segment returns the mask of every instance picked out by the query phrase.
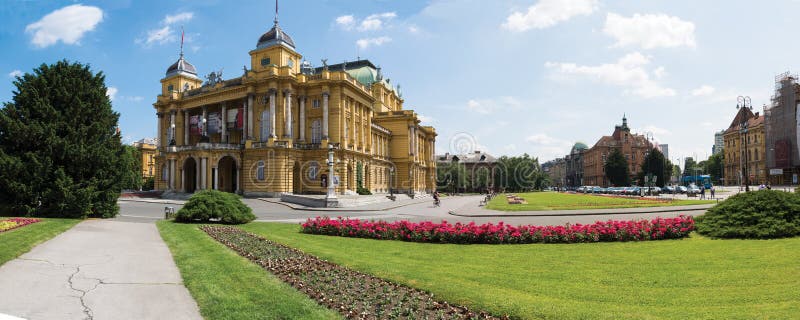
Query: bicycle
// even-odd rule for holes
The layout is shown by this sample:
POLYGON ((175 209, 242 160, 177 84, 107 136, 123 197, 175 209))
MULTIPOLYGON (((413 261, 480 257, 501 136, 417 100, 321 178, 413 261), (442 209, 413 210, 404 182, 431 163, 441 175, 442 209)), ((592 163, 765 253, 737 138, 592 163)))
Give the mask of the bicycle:
POLYGON ((434 199, 434 207, 440 207, 440 200, 438 199, 434 199))

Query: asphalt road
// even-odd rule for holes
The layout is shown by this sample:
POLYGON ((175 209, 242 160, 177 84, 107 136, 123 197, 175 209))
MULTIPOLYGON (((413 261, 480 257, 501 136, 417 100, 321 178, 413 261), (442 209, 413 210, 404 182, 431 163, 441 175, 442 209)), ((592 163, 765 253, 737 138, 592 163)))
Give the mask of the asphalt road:
MULTIPOLYGON (((448 212, 475 205, 476 207, 482 196, 455 196, 453 197, 443 197, 441 207, 434 207, 432 201, 410 205, 398 208, 382 211, 357 212, 353 211, 329 212, 295 210, 283 205, 255 199, 243 199, 245 203, 253 209, 258 221, 264 221, 288 223, 300 223, 309 218, 327 215, 333 217, 341 216, 346 217, 392 221, 400 220, 425 221, 471 222, 482 223, 489 222, 496 223, 502 221, 506 223, 516 224, 557 225, 568 223, 590 223, 600 220, 610 220, 649 219, 657 217, 673 217, 681 214, 688 215, 696 215, 701 214, 705 211, 691 211, 683 212, 624 214, 573 216, 512 217, 508 216, 488 217, 464 217, 452 215, 448 212)), ((182 206, 178 204, 151 203, 120 200, 120 215, 114 220, 151 223, 164 218, 164 206, 174 207, 177 212, 182 206)))

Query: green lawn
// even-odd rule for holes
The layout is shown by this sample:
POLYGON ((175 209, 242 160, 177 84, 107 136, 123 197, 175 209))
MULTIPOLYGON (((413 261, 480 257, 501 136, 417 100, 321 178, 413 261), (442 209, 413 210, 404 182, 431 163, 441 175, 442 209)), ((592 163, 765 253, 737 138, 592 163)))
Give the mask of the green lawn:
POLYGON ((795 318, 800 312, 800 249, 800 238, 763 241, 753 240, 712 240, 693 234, 689 239, 627 243, 496 245, 449 245, 400 242, 301 234, 297 225, 269 223, 250 223, 242 228, 339 264, 432 292, 440 299, 522 319, 781 319, 795 318))
MULTIPOLYGON (((1 265, 29 251, 35 246, 44 242, 69 229, 82 220, 74 219, 42 219, 42 221, 18 228, 0 233, 0 265, 1 265)), ((0 219, 6 219, 6 216, 0 219)))
POLYGON ((629 198, 598 195, 574 194, 550 192, 534 192, 530 193, 515 193, 514 195, 521 197, 527 201, 527 204, 508 204, 505 194, 499 194, 488 203, 487 209, 506 211, 531 211, 556 210, 601 209, 641 207, 652 207, 692 205, 716 203, 716 200, 673 200, 666 198, 660 201, 650 200, 646 198, 632 197, 629 198))
POLYGON ((323 307, 288 285, 282 282, 267 271, 244 258, 211 238, 199 229, 197 224, 180 224, 160 220, 157 224, 162 237, 169 247, 182 276, 184 283, 199 305, 201 313, 205 319, 340 319, 339 315, 323 307))

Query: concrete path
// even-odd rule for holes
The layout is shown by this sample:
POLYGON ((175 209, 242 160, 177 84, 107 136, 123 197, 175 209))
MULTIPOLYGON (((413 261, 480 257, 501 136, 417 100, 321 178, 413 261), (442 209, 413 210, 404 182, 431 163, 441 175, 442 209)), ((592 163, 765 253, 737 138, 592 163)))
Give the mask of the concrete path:
POLYGON ((167 247, 162 240, 154 223, 133 223, 109 220, 87 220, 14 260, 8 262, 0 267, 0 319, 5 314, 33 320, 40 319, 201 319, 197 305, 183 284, 180 274, 167 247))

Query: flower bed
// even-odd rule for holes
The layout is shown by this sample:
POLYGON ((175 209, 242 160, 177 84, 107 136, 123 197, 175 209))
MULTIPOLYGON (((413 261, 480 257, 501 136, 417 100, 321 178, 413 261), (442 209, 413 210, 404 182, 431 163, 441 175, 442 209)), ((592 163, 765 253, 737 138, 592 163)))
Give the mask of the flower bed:
POLYGON ((338 312, 347 318, 356 319, 499 319, 484 312, 472 312, 466 308, 435 300, 432 294, 388 281, 342 267, 280 244, 275 243, 237 228, 224 226, 202 226, 201 229, 216 240, 276 275, 280 279, 327 307, 338 312))
POLYGON ((0 220, 0 232, 4 232, 7 231, 41 221, 40 219, 30 218, 11 218, 7 219, 0 220))
POLYGON ((302 226, 301 232, 311 234, 419 242, 468 244, 559 243, 603 242, 618 241, 637 241, 671 239, 686 237, 695 228, 692 216, 681 216, 674 218, 656 218, 652 220, 612 221, 599 221, 592 224, 567 224, 563 226, 538 226, 530 225, 514 226, 502 223, 494 224, 490 223, 478 225, 473 222, 466 224, 461 223, 451 224, 445 221, 440 223, 426 222, 415 223, 407 221, 390 222, 349 219, 322 217, 307 220, 302 226))

